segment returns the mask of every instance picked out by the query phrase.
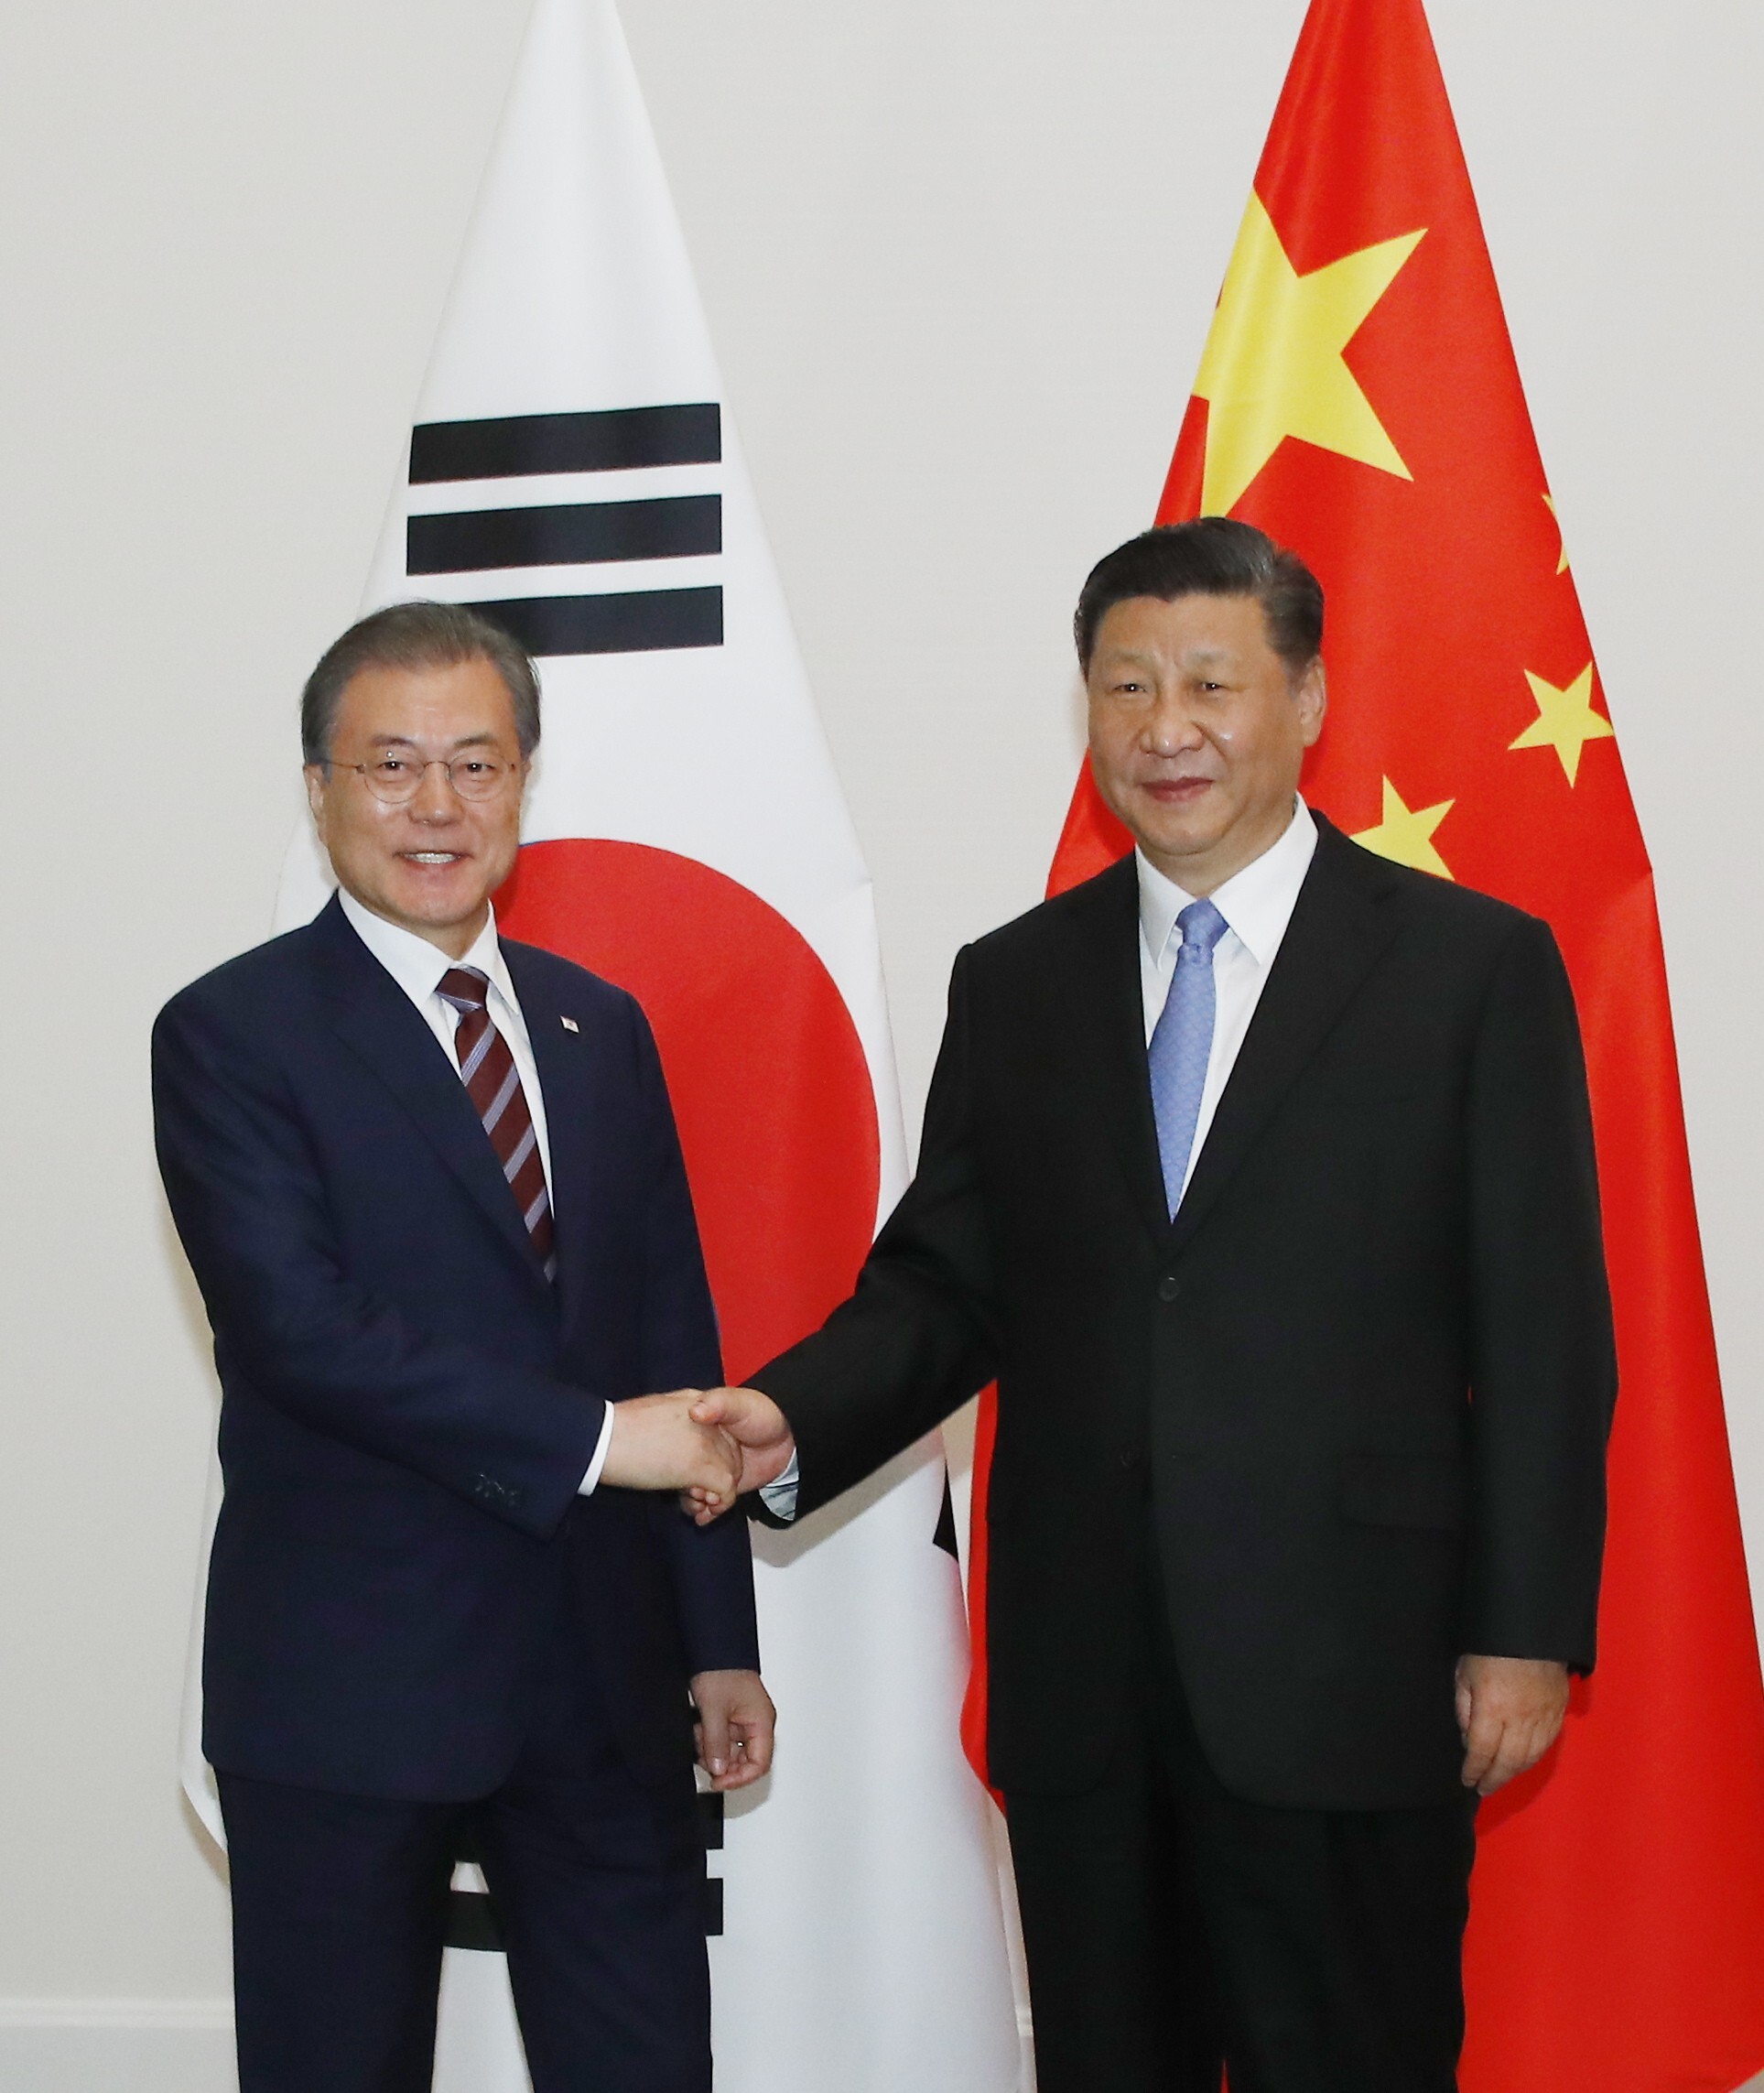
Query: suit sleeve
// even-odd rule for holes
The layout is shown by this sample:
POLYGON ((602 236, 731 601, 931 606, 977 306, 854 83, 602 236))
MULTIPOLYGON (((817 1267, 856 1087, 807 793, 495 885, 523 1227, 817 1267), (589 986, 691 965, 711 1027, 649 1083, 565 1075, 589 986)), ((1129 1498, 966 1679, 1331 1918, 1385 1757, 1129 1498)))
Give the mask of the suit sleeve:
POLYGON ((307 1427, 423 1475, 536 1537, 549 1536, 572 1503, 601 1431, 606 1409, 577 1388, 417 1328, 392 1304, 348 1277, 339 1255, 321 1183, 298 1108, 276 1068, 235 1014, 189 991, 162 1012, 152 1036, 156 1144, 171 1211, 207 1308, 219 1353, 265 1398, 307 1427))
POLYGON ((1592 1124, 1581 1042, 1570 984, 1549 927, 1528 917, 1510 938, 1497 966, 1481 1017, 1467 1091, 1472 1400, 1471 1406, 1472 1515, 1463 1648, 1477 1654, 1553 1659, 1586 1672, 1593 1666, 1605 1520, 1605 1453, 1617 1388, 1615 1345, 1603 1252, 1592 1124))
POLYGON ((948 1416, 995 1374, 997 1350, 993 1276, 974 1143, 970 949, 963 951, 952 974, 947 1021, 926 1104, 918 1172, 876 1241, 851 1297, 816 1332, 751 1377, 784 1411, 795 1437, 801 1476, 797 1513, 806 1514, 853 1486, 948 1416))
MULTIPOLYGON (((723 1376, 719 1333, 681 1150, 660 1062, 647 1022, 633 1003, 638 1081, 649 1130, 650 1155, 645 1176, 650 1190, 644 1222, 644 1384, 654 1392, 720 1385, 723 1376)), ((701 1529, 667 1497, 652 1505, 666 1539, 689 1675, 714 1669, 758 1669, 760 1662, 749 1533, 744 1520, 725 1518, 701 1529)))

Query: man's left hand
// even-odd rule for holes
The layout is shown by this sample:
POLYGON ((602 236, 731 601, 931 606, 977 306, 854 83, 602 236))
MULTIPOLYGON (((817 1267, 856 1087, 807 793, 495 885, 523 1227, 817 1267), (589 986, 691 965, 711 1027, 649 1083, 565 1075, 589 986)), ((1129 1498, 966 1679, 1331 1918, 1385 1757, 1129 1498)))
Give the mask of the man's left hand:
POLYGON ((757 1671, 730 1669, 702 1672, 692 1678, 691 1692, 698 1718, 696 1729, 698 1761, 709 1776, 712 1791, 725 1792, 747 1785, 768 1773, 772 1762, 775 1725, 775 1709, 757 1671))
POLYGON ((1472 1654, 1460 1657, 1456 1669, 1456 1713, 1466 1749, 1462 1780, 1486 1797, 1538 1762, 1558 1737, 1568 1707, 1569 1679, 1565 1665, 1553 1661, 1472 1654))

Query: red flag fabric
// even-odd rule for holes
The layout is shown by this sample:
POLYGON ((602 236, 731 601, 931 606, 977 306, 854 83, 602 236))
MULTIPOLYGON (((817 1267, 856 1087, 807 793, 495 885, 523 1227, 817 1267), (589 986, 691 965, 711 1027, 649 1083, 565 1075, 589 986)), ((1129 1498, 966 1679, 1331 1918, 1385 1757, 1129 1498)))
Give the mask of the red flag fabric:
MULTIPOLYGON (((1553 923, 1576 990, 1590 1070, 1622 1381, 1610 1457, 1610 1522, 1597 1674, 1579 1686, 1560 1750, 1483 1808, 1466 1962, 1470 2027, 1461 2081, 1469 2092, 1729 2093, 1764 2066, 1764 1701, 1693 1199, 1652 880, 1519 379, 1466 167, 1420 0, 1314 0, 1273 122, 1158 511, 1159 523, 1229 512, 1300 551, 1326 589, 1331 714, 1304 775, 1305 797, 1371 850, 1503 897, 1553 923)), ((1085 772, 1055 857, 1050 893, 1088 877, 1130 847, 1085 772)), ((964 1728, 971 1753, 984 1740, 984 1680, 977 1669, 964 1728)))

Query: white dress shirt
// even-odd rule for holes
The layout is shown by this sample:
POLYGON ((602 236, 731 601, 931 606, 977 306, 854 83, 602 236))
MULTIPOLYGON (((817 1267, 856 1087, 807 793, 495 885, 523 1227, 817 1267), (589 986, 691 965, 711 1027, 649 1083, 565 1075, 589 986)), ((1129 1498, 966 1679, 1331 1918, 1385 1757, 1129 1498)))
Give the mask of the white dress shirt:
MULTIPOLYGON (((425 938, 379 916, 345 891, 339 893, 343 914, 363 942, 419 1011, 457 1073, 460 1062, 454 1038, 462 1014, 438 992, 442 978, 455 966, 475 969, 488 979, 486 1000, 491 1019, 508 1044, 527 1103, 549 1196, 552 1176, 545 1104, 528 1032, 497 937, 493 909, 467 955, 456 961, 425 938)), ((609 1405, 595 1453, 578 1491, 590 1494, 598 1483, 610 1446, 613 1418, 609 1405)))
MULTIPOLYGON (((1261 856, 1216 889, 1209 897, 1228 926, 1213 950, 1216 1012, 1207 1070, 1184 1182, 1185 1189, 1279 949, 1315 849, 1316 827, 1304 801, 1295 799, 1293 819, 1278 840, 1261 856)), ((1196 899, 1135 851, 1140 906, 1140 961, 1145 1036, 1148 1046, 1167 998, 1183 938, 1175 924, 1179 913, 1196 899)))
MULTIPOLYGON (((1315 851, 1317 831, 1304 801, 1295 798, 1293 818, 1278 840, 1255 861, 1217 887, 1210 897, 1228 926, 1213 950, 1217 1011, 1207 1070, 1184 1184, 1185 1188, 1283 938, 1315 851)), ((1167 997, 1182 938, 1175 923, 1179 913, 1196 898, 1159 872, 1136 850, 1139 893, 1141 979, 1145 1038, 1148 1046, 1167 997)), ((761 1490, 762 1500, 774 1515, 786 1521, 795 1517, 800 1478, 795 1453, 783 1474, 761 1490)))

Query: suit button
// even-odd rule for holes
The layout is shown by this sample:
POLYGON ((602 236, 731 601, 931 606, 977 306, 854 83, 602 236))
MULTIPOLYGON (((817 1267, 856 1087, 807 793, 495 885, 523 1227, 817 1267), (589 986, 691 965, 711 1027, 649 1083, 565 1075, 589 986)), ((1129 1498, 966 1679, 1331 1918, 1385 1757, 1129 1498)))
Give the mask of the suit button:
POLYGON ((1158 1299, 1165 1303, 1172 1303, 1178 1298, 1182 1291, 1182 1283, 1174 1274, 1166 1274, 1160 1278, 1157 1287, 1158 1299))

